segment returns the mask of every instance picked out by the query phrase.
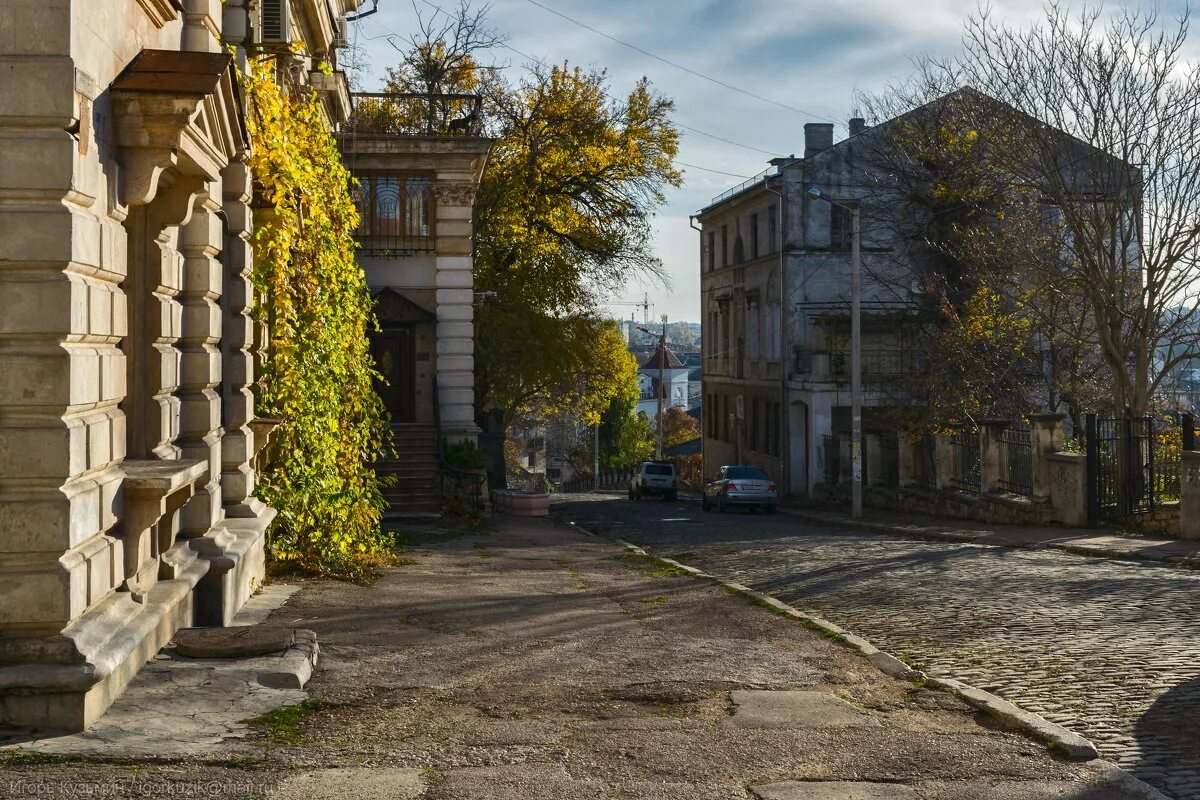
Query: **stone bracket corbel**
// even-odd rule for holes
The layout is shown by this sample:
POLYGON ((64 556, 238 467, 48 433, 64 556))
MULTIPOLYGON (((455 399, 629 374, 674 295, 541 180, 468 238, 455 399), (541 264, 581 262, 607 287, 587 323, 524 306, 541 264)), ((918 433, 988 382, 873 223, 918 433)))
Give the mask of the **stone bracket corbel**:
POLYGON ((201 101, 215 90, 232 57, 230 53, 216 53, 142 50, 110 86, 113 115, 122 168, 121 202, 126 205, 147 204, 156 198, 162 173, 177 164, 179 148, 184 132, 199 110, 201 101))
POLYGON ((126 460, 121 466, 123 473, 122 494, 125 511, 122 521, 122 536, 124 547, 125 580, 121 588, 130 592, 133 600, 140 603, 159 578, 161 556, 172 546, 173 534, 170 523, 172 517, 194 493, 196 485, 207 481, 208 463, 202 460, 126 460))

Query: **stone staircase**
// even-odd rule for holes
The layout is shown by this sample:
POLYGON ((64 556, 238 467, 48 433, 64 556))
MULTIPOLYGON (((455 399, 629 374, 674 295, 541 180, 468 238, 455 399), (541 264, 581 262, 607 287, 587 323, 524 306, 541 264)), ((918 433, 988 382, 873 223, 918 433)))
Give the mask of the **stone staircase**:
POLYGON ((440 518, 438 438, 434 424, 416 423, 392 424, 394 454, 391 458, 376 462, 375 469, 378 475, 394 477, 393 485, 384 487, 383 493, 390 506, 384 517, 388 519, 421 518, 440 518))

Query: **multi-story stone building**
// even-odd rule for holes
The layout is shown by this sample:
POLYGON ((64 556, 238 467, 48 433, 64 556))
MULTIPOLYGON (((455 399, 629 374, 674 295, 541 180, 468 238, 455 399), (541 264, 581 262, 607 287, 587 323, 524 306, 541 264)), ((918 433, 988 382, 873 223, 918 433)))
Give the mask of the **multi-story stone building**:
MULTIPOLYGON (((792 494, 804 494, 821 481, 826 463, 825 436, 849 430, 849 387, 850 213, 842 207, 811 199, 806 190, 814 185, 830 196, 858 203, 870 190, 860 171, 866 166, 859 148, 866 127, 862 119, 852 119, 849 138, 835 145, 832 123, 806 124, 804 158, 776 158, 763 174, 723 193, 699 214, 702 241, 701 286, 704 336, 704 449, 706 466, 741 462, 763 467, 792 494)), ((903 364, 904 342, 894 315, 912 306, 906 290, 897 295, 895 280, 880 280, 880 276, 903 274, 906 268, 893 243, 894 229, 882 221, 879 201, 863 230, 863 348, 871 378, 883 378, 881 370, 903 364)), ((892 425, 883 413, 894 398, 872 379, 864 396, 864 426, 869 429, 892 425)))
MULTIPOLYGON (((766 172, 719 195, 699 213, 704 351, 703 383, 705 464, 709 472, 723 464, 746 463, 763 467, 792 495, 807 495, 818 483, 843 481, 849 470, 850 392, 850 328, 852 205, 861 208, 863 428, 867 477, 884 464, 883 447, 896 448, 897 409, 911 403, 900 380, 922 367, 921 353, 914 351, 915 315, 926 301, 919 278, 930 254, 915 245, 913 210, 888 170, 890 120, 870 128, 859 118, 849 120, 849 137, 835 144, 832 123, 805 124, 803 157, 774 158, 766 172), (818 188, 824 199, 811 197, 809 188, 818 188)), ((938 124, 959 114, 978 115, 979 124, 1015 111, 970 89, 961 89, 899 118, 938 124)), ((1093 160, 1111 158, 1063 133, 1062 152, 1093 160)))
POLYGON ((380 330, 373 335, 373 356, 386 382, 378 387, 392 420, 395 455, 377 468, 396 479, 384 490, 395 515, 433 515, 439 510, 439 449, 444 442, 477 441, 474 402, 473 202, 493 141, 481 135, 481 97, 474 95, 361 94, 353 97, 355 111, 337 136, 345 164, 358 181, 360 263, 376 299, 380 330))
POLYGON ((140 667, 183 625, 225 625, 263 578, 264 532, 275 513, 255 498, 255 462, 270 424, 255 417, 254 364, 265 334, 250 318, 254 202, 244 110, 236 81, 250 46, 288 54, 280 76, 322 89, 329 124, 337 125, 349 110, 345 77, 316 73, 317 61, 336 65, 339 18, 360 6, 361 0, 21 0, 0 4, 0 379, 0 722, 70 730, 83 729, 105 711, 140 667))

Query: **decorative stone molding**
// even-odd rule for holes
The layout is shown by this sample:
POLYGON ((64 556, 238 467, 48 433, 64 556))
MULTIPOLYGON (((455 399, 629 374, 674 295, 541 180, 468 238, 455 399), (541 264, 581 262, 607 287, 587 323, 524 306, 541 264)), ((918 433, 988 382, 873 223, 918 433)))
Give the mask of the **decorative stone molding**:
POLYGON ((478 187, 475 183, 460 182, 437 182, 433 187, 435 198, 440 205, 457 206, 473 206, 478 187))
POLYGON ((159 179, 163 171, 177 164, 178 152, 185 131, 199 110, 201 101, 215 90, 231 59, 229 53, 192 53, 172 51, 142 50, 112 84, 113 115, 122 165, 122 204, 139 205, 151 202, 157 193, 159 179))
POLYGON ((125 587, 136 602, 143 603, 146 593, 159 581, 161 565, 160 560, 173 545, 171 526, 158 525, 161 519, 171 517, 195 491, 195 485, 205 480, 208 474, 208 464, 199 460, 127 460, 121 465, 124 473, 123 497, 126 513, 122 522, 124 547, 125 587))
POLYGON ((184 9, 178 0, 137 0, 153 23, 160 29, 170 22, 178 18, 178 13, 184 9))

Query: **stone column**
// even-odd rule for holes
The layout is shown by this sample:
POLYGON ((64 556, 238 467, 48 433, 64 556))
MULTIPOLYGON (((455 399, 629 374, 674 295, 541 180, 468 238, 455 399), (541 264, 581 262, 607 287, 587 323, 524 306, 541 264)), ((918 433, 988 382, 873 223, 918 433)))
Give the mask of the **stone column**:
POLYGON ((70 641, 59 638, 49 645, 39 637, 55 635, 110 591, 123 577, 121 544, 107 534, 115 524, 121 475, 118 465, 125 453, 125 425, 119 404, 125 393, 125 365, 118 343, 125 334, 125 296, 119 285, 125 273, 125 237, 120 214, 110 215, 103 201, 104 185, 94 167, 97 147, 86 131, 78 140, 65 131, 82 118, 91 123, 91 89, 76 86, 76 72, 68 55, 72 28, 70 4, 6 5, 11 31, 39 34, 8 37, 5 50, 32 56, 8 61, 0 87, 0 307, 0 664, 31 658, 44 662, 75 657, 70 641))
POLYGON ((935 442, 936 485, 939 490, 949 490, 954 488, 952 481, 955 471, 955 450, 951 436, 939 435, 934 436, 935 442))
POLYGON ((1051 492, 1050 466, 1046 456, 1060 451, 1063 433, 1063 425, 1066 415, 1058 412, 1031 415, 1032 462, 1033 496, 1041 498, 1049 497, 1051 492))
POLYGON ((917 441, 911 440, 904 432, 899 432, 897 445, 898 451, 898 487, 903 488, 910 488, 917 485, 917 441))
POLYGON ((473 206, 476 184, 467 182, 438 182, 434 184, 437 241, 436 260, 437 337, 437 399, 443 436, 452 441, 468 439, 474 441, 480 431, 475 421, 474 402, 473 320, 474 304, 473 281, 473 206))
POLYGON ((183 40, 183 49, 190 51, 207 52, 219 52, 221 46, 222 0, 185 0, 183 40))
POLYGON ((981 492, 993 492, 1002 490, 1001 481, 1004 477, 1004 456, 1001 451, 1000 435, 1012 424, 1009 420, 988 419, 981 422, 978 428, 981 478, 981 492))
POLYGON ((179 248, 182 259, 182 278, 179 296, 182 324, 178 345, 181 356, 178 395, 180 406, 180 429, 177 443, 184 458, 202 460, 209 464, 207 483, 200 485, 182 510, 182 532, 189 536, 203 535, 221 518, 222 502, 220 481, 222 470, 221 445, 221 399, 215 389, 221 380, 221 310, 218 304, 222 289, 222 266, 219 259, 224 237, 223 225, 216 212, 220 210, 221 182, 212 182, 197 199, 194 217, 180 230, 179 248))
POLYGON ((1182 539, 1200 540, 1200 451, 1182 451, 1181 474, 1180 521, 1179 534, 1182 539))
POLYGON ((222 349, 223 423, 221 486, 227 515, 231 517, 256 516, 262 505, 253 495, 256 476, 251 465, 255 451, 254 436, 248 425, 254 418, 254 358, 251 351, 254 346, 255 324, 249 316, 254 300, 254 291, 249 279, 253 258, 250 202, 252 179, 249 169, 244 162, 234 162, 222 171, 223 207, 227 227, 223 253, 224 271, 222 349))

